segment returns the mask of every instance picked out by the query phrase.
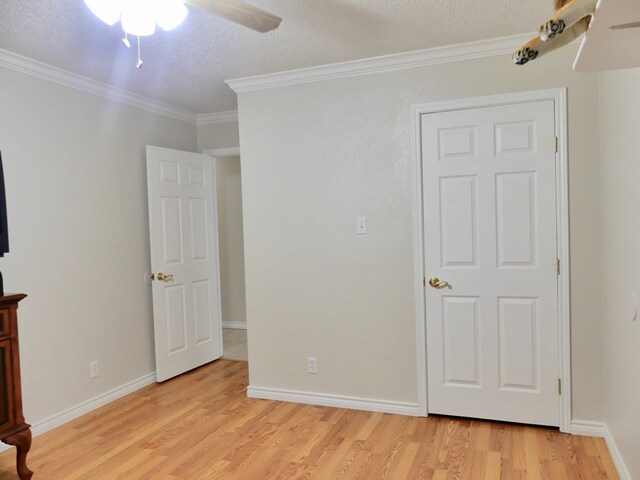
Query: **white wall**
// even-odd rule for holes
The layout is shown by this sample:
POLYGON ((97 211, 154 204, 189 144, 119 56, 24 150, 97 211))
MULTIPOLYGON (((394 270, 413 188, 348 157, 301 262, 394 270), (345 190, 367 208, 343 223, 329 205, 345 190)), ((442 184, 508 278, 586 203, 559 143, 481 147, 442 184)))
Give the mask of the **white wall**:
POLYGON ((235 147, 239 146, 239 137, 238 122, 234 121, 230 122, 217 123, 206 125, 199 125, 197 128, 197 147, 200 152, 206 150, 218 148, 235 147))
POLYGON ((602 77, 601 102, 602 181, 603 192, 602 213, 602 275, 604 350, 604 385, 605 419, 630 474, 629 478, 640 478, 640 373, 640 317, 633 321, 636 306, 631 296, 635 294, 640 300, 640 186, 640 69, 604 73, 602 77))
POLYGON ((576 51, 570 48, 523 67, 517 67, 505 56, 331 80, 239 94, 244 203, 247 310, 249 333, 250 384, 255 387, 275 388, 413 403, 417 402, 412 230, 412 153, 410 105, 423 102, 567 86, 569 90, 569 125, 572 274, 572 341, 574 418, 602 420, 602 357, 599 277, 600 227, 598 112, 598 77, 574 74, 570 69, 576 51), (355 234, 355 216, 367 215, 370 233, 364 237, 355 234), (319 375, 306 374, 306 357, 318 356, 319 375))
POLYGON ((241 179, 240 156, 220 157, 215 159, 216 167, 217 199, 220 266, 222 309, 222 318, 223 324, 234 323, 236 327, 246 325, 245 281, 244 272, 244 252, 241 179))
POLYGON ((196 127, 0 68, 0 142, 5 170, 11 251, 0 263, 7 292, 26 292, 29 296, 20 304, 19 315, 24 407, 27 421, 35 423, 104 392, 153 372, 154 364, 150 288, 142 279, 149 266, 145 152, 145 145, 150 144, 192 151, 196 149, 196 127), (89 362, 100 361, 100 377, 89 380, 89 362))

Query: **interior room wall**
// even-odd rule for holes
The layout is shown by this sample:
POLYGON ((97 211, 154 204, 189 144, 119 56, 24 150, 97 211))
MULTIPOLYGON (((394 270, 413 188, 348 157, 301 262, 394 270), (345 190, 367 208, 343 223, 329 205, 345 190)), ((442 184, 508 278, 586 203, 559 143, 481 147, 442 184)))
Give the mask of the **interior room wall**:
POLYGON ((570 70, 576 50, 570 47, 523 67, 514 66, 508 55, 295 85, 239 94, 239 107, 244 203, 246 281, 249 336, 250 384, 254 387, 320 393, 415 404, 417 400, 413 262, 411 105, 417 103, 568 86, 569 114, 572 346, 574 419, 602 420, 602 355, 600 303, 600 235, 600 192, 598 114, 598 76, 577 74, 570 70), (368 216, 369 234, 356 236, 357 215, 368 216), (318 375, 307 374, 308 356, 318 357, 318 375))
POLYGON ((603 308, 602 314, 604 347, 604 391, 606 423, 628 469, 628 478, 640 478, 640 459, 637 454, 640 444, 640 372, 640 318, 636 318, 640 292, 640 195, 638 184, 640 173, 639 155, 640 143, 640 69, 607 72, 602 75, 601 105, 602 184, 603 188, 602 209, 602 286, 603 308))
POLYGON ((5 170, 11 251, 0 262, 7 292, 25 292, 29 296, 20 304, 19 317, 23 396, 26 420, 35 423, 155 371, 150 287, 145 283, 144 276, 150 266, 146 183, 145 144, 192 151, 196 149, 196 126, 137 109, 6 69, 0 68, 0 142, 5 170), (99 378, 89 379, 89 362, 99 360, 99 378))
POLYGON ((244 250, 240 156, 216 158, 216 172, 218 223, 222 310, 223 327, 232 325, 236 328, 246 326, 246 312, 244 266, 244 250))
POLYGON ((216 123, 204 125, 198 125, 197 130, 197 145, 199 153, 205 150, 220 148, 238 147, 240 143, 239 138, 239 130, 237 121, 231 122, 216 123))

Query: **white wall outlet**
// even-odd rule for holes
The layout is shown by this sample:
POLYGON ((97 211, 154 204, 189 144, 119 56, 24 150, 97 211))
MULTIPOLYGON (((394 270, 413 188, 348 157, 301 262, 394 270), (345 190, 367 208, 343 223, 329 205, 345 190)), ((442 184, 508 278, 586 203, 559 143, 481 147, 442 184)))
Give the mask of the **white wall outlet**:
POLYGON ((357 234, 367 234, 367 220, 365 216, 358 216, 356 220, 357 226, 357 234))
POLYGON ((94 361, 90 363, 90 378, 95 378, 99 376, 99 366, 98 361, 94 361))
POLYGON ((317 364, 317 358, 315 357, 308 357, 308 373, 311 374, 316 374, 318 373, 317 364))

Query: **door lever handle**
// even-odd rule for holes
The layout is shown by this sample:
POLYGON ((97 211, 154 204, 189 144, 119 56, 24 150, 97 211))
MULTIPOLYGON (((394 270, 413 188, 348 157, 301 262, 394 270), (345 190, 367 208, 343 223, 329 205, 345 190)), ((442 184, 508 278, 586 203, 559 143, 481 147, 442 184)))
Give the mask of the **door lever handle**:
POLYGON ((447 281, 441 280, 437 277, 433 277, 429 279, 429 285, 434 288, 438 289, 443 288, 450 288, 451 286, 447 281))

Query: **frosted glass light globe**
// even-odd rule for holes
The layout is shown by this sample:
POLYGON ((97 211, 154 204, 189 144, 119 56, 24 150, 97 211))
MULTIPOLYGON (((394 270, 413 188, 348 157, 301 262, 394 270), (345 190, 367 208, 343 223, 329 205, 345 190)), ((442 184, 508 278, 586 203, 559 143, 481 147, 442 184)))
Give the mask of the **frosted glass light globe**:
POLYGON ((153 14, 153 0, 129 0, 123 10, 121 20, 123 30, 129 34, 137 36, 147 36, 152 35, 155 31, 155 27, 156 23, 153 14))
POLYGON ((154 11, 155 21, 163 30, 168 31, 174 29, 182 23, 188 14, 188 10, 184 4, 183 0, 156 0, 153 5, 154 11))
POLYGON ((114 25, 120 18, 122 14, 124 6, 124 0, 83 0, 87 6, 100 20, 109 25, 114 25))

